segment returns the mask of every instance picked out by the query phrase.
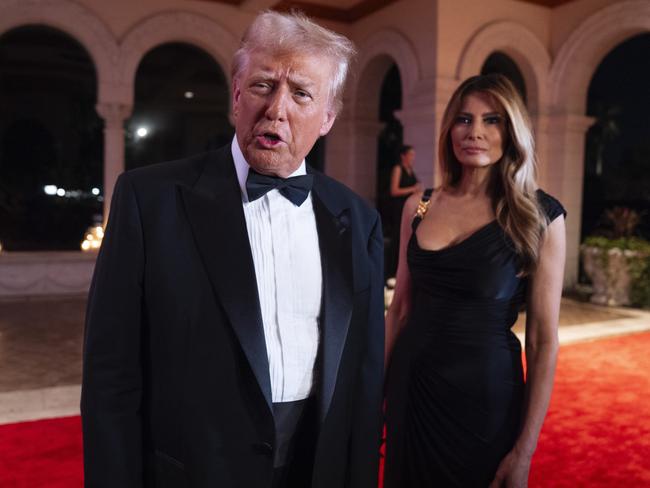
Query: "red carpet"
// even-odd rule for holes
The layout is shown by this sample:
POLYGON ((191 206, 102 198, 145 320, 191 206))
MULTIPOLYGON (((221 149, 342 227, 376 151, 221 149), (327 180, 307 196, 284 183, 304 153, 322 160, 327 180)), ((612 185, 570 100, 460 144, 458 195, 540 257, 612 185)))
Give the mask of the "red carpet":
POLYGON ((73 417, 0 425, 0 488, 77 488, 83 485, 81 428, 80 417, 73 417))
MULTIPOLYGON (((531 470, 530 487, 583 487, 598 488, 650 486, 650 332, 561 347, 556 382, 550 409, 531 470)), ((82 486, 82 450, 79 417, 66 418, 4 425, 0 427, 0 487, 5 488, 77 488, 82 486)))
POLYGON ((555 386, 549 412, 541 435, 531 471, 530 487, 650 487, 650 332, 561 347, 555 386))

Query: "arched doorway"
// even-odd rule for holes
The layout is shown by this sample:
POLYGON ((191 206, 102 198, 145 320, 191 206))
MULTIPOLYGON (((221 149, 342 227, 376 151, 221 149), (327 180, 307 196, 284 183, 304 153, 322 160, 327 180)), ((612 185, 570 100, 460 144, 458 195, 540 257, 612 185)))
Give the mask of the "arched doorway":
POLYGON ((379 120, 382 125, 381 131, 378 137, 377 156, 377 170, 376 203, 380 210, 388 194, 388 188, 391 170, 398 160, 399 150, 403 142, 403 126, 394 113, 402 108, 402 92, 399 71, 397 65, 393 64, 386 74, 381 87, 379 102, 379 120))
POLYGON ((396 242, 394 230, 399 226, 393 223, 393 215, 389 190, 390 172, 397 160, 397 155, 402 142, 403 127, 397 116, 403 106, 402 97, 404 89, 404 82, 400 68, 395 58, 385 53, 379 53, 366 59, 355 87, 354 116, 354 172, 349 185, 370 203, 376 205, 381 215, 385 244, 385 264, 384 269, 386 276, 393 276, 395 264, 392 258, 392 243, 396 242))
POLYGON ((513 59, 506 54, 500 51, 495 51, 486 59, 481 69, 481 73, 482 75, 494 73, 498 73, 503 75, 511 81, 522 97, 523 101, 527 104, 527 92, 524 77, 517 64, 513 59))
POLYGON ((565 270, 565 286, 573 286, 578 280, 580 249, 582 204, 586 132, 593 124, 593 118, 587 116, 587 93, 593 75, 604 58, 612 49, 633 36, 650 32, 650 4, 644 0, 623 0, 599 10, 584 20, 571 34, 556 53, 549 78, 549 108, 553 114, 549 119, 550 139, 546 158, 549 166, 546 188, 555 196, 561 200, 571 217, 567 218, 567 256, 565 270))
POLYGON ((137 70, 135 84, 135 99, 133 113, 126 125, 126 168, 129 169, 163 161, 167 161, 218 148, 231 140, 234 131, 228 120, 229 102, 229 87, 223 70, 209 55, 199 48, 183 43, 167 43, 154 48, 145 55, 137 70))
POLYGON ((0 161, 0 239, 6 249, 14 251, 79 249, 85 230, 96 220, 101 218, 103 137, 101 120, 95 111, 97 85, 95 67, 88 53, 76 40, 64 33, 48 27, 31 25, 13 29, 0 37, 0 161))
POLYGON ((386 250, 385 271, 386 276, 394 276, 397 264, 397 252, 399 229, 399 220, 393 207, 393 200, 390 196, 390 180, 392 169, 399 161, 399 152, 403 142, 403 126, 394 113, 402 109, 402 88, 399 70, 395 63, 389 69, 384 77, 381 87, 379 99, 379 121, 383 125, 377 141, 377 162, 376 205, 382 219, 386 250))
MULTIPOLYGON (((587 101, 587 115, 596 120, 587 132, 585 147, 581 234, 581 240, 591 234, 602 232, 604 223, 602 217, 604 211, 617 206, 630 208, 642 214, 650 210, 650 103, 650 92, 648 88, 650 69, 647 59, 650 48, 650 34, 642 34, 624 41, 606 55, 594 73, 589 86, 587 101)), ((650 238, 650 215, 645 215, 638 230, 645 238, 650 238)))

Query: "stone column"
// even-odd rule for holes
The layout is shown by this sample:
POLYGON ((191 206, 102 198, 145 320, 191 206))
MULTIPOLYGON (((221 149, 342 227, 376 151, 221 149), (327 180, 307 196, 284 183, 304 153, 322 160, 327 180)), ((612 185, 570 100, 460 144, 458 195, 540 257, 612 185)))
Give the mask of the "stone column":
POLYGON ((383 126, 380 122, 352 116, 349 111, 344 111, 337 119, 331 131, 327 136, 325 171, 327 175, 336 179, 352 189, 364 198, 370 205, 375 206, 377 155, 378 136, 383 126))
POLYGON ((125 169, 125 143, 124 122, 131 114, 133 106, 120 103, 97 103, 96 108, 99 115, 103 118, 105 123, 104 130, 104 163, 103 220, 105 225, 108 219, 112 194, 115 183, 118 177, 125 169))
POLYGON ((567 251, 564 284, 565 288, 571 288, 576 284, 578 275, 581 219, 583 186, 585 136, 588 129, 593 123, 595 119, 583 115, 567 113, 549 115, 538 115, 537 120, 537 138, 546 149, 540 156, 543 163, 539 185, 561 201, 567 210, 567 251))
POLYGON ((331 130, 326 137, 325 152, 325 163, 324 172, 329 176, 339 181, 349 187, 353 186, 352 176, 353 154, 354 143, 353 124, 348 112, 345 108, 342 113, 338 116, 331 130))
POLYGON ((384 125, 375 119, 370 120, 366 119, 357 118, 353 124, 354 135, 355 139, 353 155, 350 168, 352 173, 351 177, 352 189, 365 198, 370 205, 375 206, 376 202, 377 172, 377 159, 378 137, 384 125))

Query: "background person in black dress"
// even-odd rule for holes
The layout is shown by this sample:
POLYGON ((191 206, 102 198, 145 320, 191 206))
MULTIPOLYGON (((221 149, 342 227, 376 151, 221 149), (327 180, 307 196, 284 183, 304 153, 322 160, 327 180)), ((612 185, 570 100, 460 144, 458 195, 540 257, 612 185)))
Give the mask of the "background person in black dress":
POLYGON ((394 276, 397 268, 400 237, 400 224, 402 211, 405 203, 409 196, 421 190, 421 186, 414 172, 413 163, 415 159, 415 150, 410 145, 402 145, 399 152, 400 162, 392 168, 390 181, 389 192, 391 199, 391 224, 390 222, 391 233, 389 262, 386 267, 388 276, 394 276))
POLYGON ((550 400, 558 348, 557 330, 565 256, 564 209, 558 201, 537 188, 534 177, 535 157, 531 126, 522 101, 510 82, 498 74, 468 78, 454 93, 442 119, 439 155, 444 178, 440 188, 411 196, 403 209, 400 257, 395 295, 387 316, 386 353, 391 356, 387 381, 386 421, 387 425, 386 488, 439 486, 526 487, 531 460, 550 400), (510 330, 524 301, 527 305, 526 338, 527 377, 524 383, 520 342, 510 330))

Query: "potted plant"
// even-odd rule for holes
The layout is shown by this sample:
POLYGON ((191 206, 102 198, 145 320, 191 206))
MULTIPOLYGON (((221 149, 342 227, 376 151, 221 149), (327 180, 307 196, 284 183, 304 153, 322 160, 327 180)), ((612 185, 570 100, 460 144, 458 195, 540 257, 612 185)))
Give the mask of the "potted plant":
POLYGON ((633 305, 650 307, 650 242, 633 235, 641 219, 641 214, 628 208, 616 207, 605 212, 604 219, 609 228, 602 232, 603 235, 587 237, 581 247, 582 258, 585 272, 593 283, 593 293, 590 299, 593 303, 615 306, 633 305))

